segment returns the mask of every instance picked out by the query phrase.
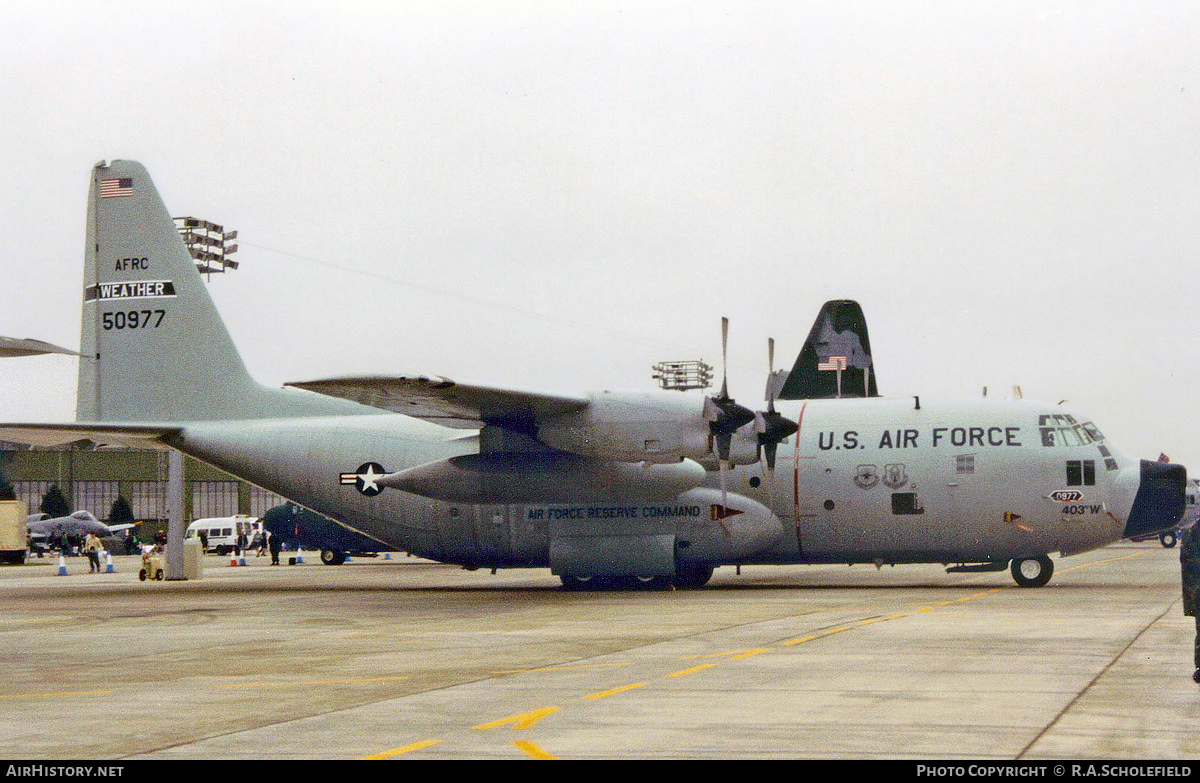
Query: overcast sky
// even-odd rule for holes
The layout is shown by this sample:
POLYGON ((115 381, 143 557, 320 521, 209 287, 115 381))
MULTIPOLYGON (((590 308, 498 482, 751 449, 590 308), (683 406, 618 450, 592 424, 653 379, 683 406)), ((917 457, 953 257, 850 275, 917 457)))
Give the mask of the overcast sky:
MULTIPOLYGON (((742 402, 762 400, 768 336, 778 340, 777 365, 790 365, 825 299, 856 298, 864 307, 883 395, 978 396, 983 389, 1067 403, 1092 416, 1121 451, 1200 465, 1200 368, 1194 348, 1200 218, 1200 18, 1195 2, 633 2, 45 3, 0 3, 0 138, 10 170, 0 189, 0 334, 77 346, 89 168, 100 159, 131 158, 146 165, 172 215, 196 215, 240 231, 239 269, 210 287, 252 375, 268 385, 349 372, 413 370, 474 381, 552 389, 654 388, 649 366, 663 359, 700 358, 720 363, 720 316, 731 317, 730 391, 742 402)), ((73 419, 75 361, 53 357, 5 360, 0 375, 0 421, 73 419)))

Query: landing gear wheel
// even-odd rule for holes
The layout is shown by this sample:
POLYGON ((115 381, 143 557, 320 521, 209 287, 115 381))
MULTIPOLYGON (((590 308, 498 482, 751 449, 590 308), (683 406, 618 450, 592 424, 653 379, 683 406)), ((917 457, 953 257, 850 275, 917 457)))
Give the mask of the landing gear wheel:
POLYGON ((649 590, 660 590, 668 588, 672 582, 671 576, 635 576, 633 579, 633 585, 639 588, 649 590))
POLYGON ((564 589, 573 590, 591 589, 596 587, 596 579, 592 576, 583 576, 561 575, 560 576, 564 589))
POLYGON ((1053 563, 1047 555, 1034 558, 1019 558, 1011 560, 1011 574, 1017 585, 1021 587, 1041 587, 1048 583, 1053 573, 1053 563))
POLYGON ((1178 540, 1176 532, 1173 529, 1159 534, 1160 543, 1165 548, 1172 548, 1176 546, 1178 540))
POLYGON ((711 579, 713 572, 713 566, 685 564, 679 563, 676 568, 675 585, 681 589, 697 589, 704 586, 711 579))
POLYGON ((345 562, 346 556, 343 552, 326 549, 322 549, 320 557, 323 564, 328 565, 339 565, 345 562))

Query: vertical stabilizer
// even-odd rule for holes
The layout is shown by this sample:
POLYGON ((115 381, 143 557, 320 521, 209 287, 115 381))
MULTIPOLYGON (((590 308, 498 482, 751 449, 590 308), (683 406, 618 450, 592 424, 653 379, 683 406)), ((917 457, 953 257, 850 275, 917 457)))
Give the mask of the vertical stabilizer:
POLYGON ((250 377, 171 218, 144 167, 133 161, 115 161, 93 167, 88 204, 77 414, 79 421, 172 421, 233 419, 343 412, 323 409, 323 403, 260 386, 250 377))
POLYGON ((829 398, 876 397, 878 394, 865 318, 859 304, 852 300, 832 300, 823 306, 797 359, 778 394, 778 399, 789 400, 829 398))

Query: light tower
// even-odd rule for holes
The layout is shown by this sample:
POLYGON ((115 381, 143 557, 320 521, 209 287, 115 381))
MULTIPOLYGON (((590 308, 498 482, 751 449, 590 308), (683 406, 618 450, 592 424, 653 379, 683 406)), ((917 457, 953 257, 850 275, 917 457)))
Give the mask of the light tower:
POLYGON ((238 268, 238 262, 231 260, 230 256, 238 249, 238 244, 231 244, 231 240, 236 239, 238 232, 234 230, 226 232, 223 226, 190 216, 172 218, 200 273, 209 276, 214 273, 219 273, 238 268))
POLYGON ((660 362, 652 367, 654 371, 653 378, 659 381, 660 386, 665 390, 687 391, 693 389, 703 389, 711 386, 712 376, 712 366, 702 361, 688 360, 690 361, 668 361, 660 362))

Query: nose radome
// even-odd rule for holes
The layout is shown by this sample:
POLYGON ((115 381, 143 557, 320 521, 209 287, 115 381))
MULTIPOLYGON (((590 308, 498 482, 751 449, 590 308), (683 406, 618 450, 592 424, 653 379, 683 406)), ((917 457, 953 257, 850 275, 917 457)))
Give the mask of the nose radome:
POLYGON ((1182 517, 1186 500, 1186 468, 1180 464, 1142 460, 1139 485, 1124 532, 1125 537, 1156 533, 1174 527, 1182 517))

